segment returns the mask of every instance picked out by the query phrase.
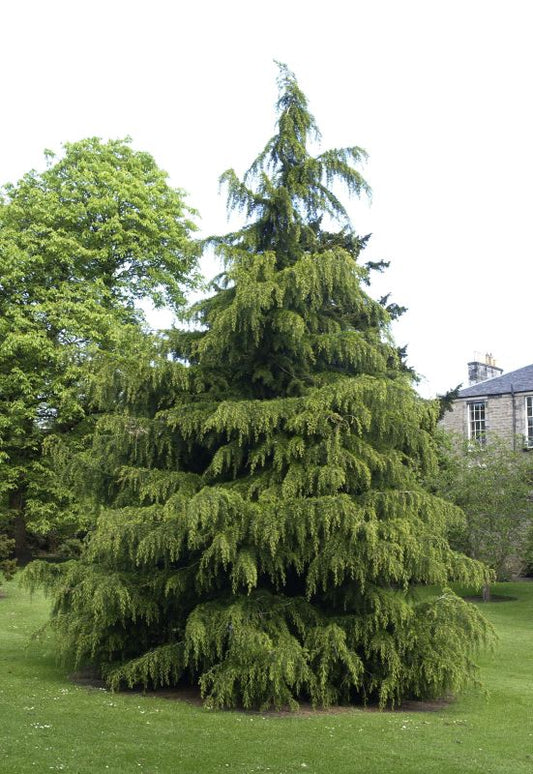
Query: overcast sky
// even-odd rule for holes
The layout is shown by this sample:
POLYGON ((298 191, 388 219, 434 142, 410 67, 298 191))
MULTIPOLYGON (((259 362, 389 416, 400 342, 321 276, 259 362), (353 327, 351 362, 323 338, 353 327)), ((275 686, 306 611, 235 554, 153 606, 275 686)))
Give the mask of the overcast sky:
MULTIPOLYGON (((136 2, 132 0, 15 0, 3 3, 0 12, 0 55, 2 59, 0 182, 14 181, 32 167, 43 168, 43 148, 60 149, 61 143, 95 135, 106 139, 131 135, 134 148, 149 151, 200 212, 205 234, 226 231, 225 202, 218 192, 218 176, 230 165, 242 173, 274 131, 275 59, 286 62, 298 77, 323 134, 323 148, 358 144, 370 153, 364 173, 374 191, 372 203, 352 201, 348 206, 358 233, 373 233, 366 258, 391 260, 391 267, 375 286, 375 296, 390 291, 393 299, 409 309, 393 330, 398 345, 407 344, 410 363, 423 377, 419 391, 428 397, 466 381, 466 364, 477 353, 491 352, 506 372, 533 362, 531 343, 533 280, 531 227, 533 207, 533 110, 531 104, 533 64, 533 4, 527 0, 330 0, 321 3, 310 0, 213 0, 136 2)), ((205 271, 212 275, 217 268, 206 261, 205 271)))

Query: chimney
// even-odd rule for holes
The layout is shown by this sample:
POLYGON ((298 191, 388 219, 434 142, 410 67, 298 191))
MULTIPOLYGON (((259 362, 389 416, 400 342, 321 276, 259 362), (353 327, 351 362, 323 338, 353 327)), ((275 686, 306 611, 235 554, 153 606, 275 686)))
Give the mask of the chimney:
POLYGON ((499 376, 503 373, 503 369, 497 367, 495 359, 491 353, 486 353, 483 359, 476 353, 474 354, 475 360, 468 363, 468 367, 469 387, 480 382, 499 376))

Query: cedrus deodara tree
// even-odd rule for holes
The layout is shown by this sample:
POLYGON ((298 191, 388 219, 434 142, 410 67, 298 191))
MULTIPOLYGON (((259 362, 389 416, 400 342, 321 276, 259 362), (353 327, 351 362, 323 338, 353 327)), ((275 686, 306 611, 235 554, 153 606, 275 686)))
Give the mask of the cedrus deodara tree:
POLYGON ((248 221, 241 230, 214 240, 225 267, 210 296, 196 305, 197 330, 170 332, 167 344, 172 355, 136 381, 134 368, 111 372, 113 411, 101 420, 93 445, 80 468, 105 477, 106 507, 81 559, 55 568, 34 564, 26 580, 51 586, 54 596, 53 622, 66 655, 97 666, 112 685, 197 683, 210 706, 295 706, 303 698, 323 707, 337 702, 376 701, 382 706, 410 697, 433 697, 458 689, 476 674, 471 653, 491 635, 481 614, 447 588, 451 580, 480 584, 487 573, 483 565, 451 550, 446 538, 447 523, 458 515, 455 507, 423 490, 420 480, 435 463, 434 431, 438 408, 418 396, 388 332, 389 313, 364 291, 369 270, 358 261, 365 242, 354 233, 332 183, 341 182, 356 196, 369 190, 357 167, 366 154, 357 146, 311 155, 310 146, 319 133, 293 73, 280 65, 277 131, 241 181, 231 169, 224 174, 230 209, 242 210, 248 221))

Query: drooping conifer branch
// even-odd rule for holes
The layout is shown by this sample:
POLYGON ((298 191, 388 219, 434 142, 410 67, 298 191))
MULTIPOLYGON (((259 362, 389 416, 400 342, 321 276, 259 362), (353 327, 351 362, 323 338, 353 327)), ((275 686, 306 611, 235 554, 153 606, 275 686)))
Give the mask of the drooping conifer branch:
POLYGON ((433 435, 438 408, 418 397, 390 339, 388 312, 362 289, 369 271, 357 261, 367 241, 346 227, 346 211, 329 187, 338 178, 356 195, 369 189, 354 165, 365 157, 359 147, 312 156, 307 145, 317 138, 317 128, 293 74, 281 65, 277 132, 240 182, 233 171, 225 173, 230 207, 241 208, 250 220, 241 230, 216 240, 225 261, 225 277, 194 310, 203 327, 195 333, 172 331, 167 342, 173 360, 151 360, 152 377, 127 393, 128 369, 114 383, 122 410, 100 421, 92 453, 111 482, 100 488, 101 518, 81 560, 56 570, 40 564, 27 571, 28 582, 55 583, 54 622, 67 655, 97 664, 112 685, 172 685, 184 679, 198 685, 210 706, 296 707, 299 699, 310 699, 314 705, 373 700, 384 706, 413 696, 432 697, 460 689, 476 672, 471 653, 490 636, 490 628, 476 609, 448 590, 452 579, 480 585, 487 573, 484 566, 452 551, 446 539, 448 523, 462 517, 456 508, 424 491, 420 481, 436 463, 433 435), (322 216, 341 220, 338 233, 321 230, 322 216), (433 584, 416 597, 415 586, 433 584))

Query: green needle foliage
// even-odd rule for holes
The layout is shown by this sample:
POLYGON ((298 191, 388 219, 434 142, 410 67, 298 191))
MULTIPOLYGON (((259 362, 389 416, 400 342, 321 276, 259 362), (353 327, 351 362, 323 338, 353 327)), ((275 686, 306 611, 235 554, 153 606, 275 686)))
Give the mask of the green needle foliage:
POLYGON ((25 576, 28 584, 45 584, 54 590, 54 621, 64 653, 80 663, 95 663, 113 686, 198 683, 209 706, 293 707, 304 697, 316 705, 371 700, 384 707, 410 696, 429 697, 458 689, 476 673, 471 654, 491 633, 477 610, 446 588, 451 579, 479 585, 487 574, 483 565, 451 550, 444 535, 456 508, 424 491, 419 482, 434 465, 437 406, 419 399, 388 333, 389 313, 362 290, 369 272, 357 262, 364 243, 349 227, 346 212, 330 185, 338 179, 355 195, 369 190, 355 166, 365 155, 358 147, 311 155, 308 144, 319 134, 294 76, 281 65, 277 131, 241 182, 232 170, 225 173, 229 205, 246 213, 249 222, 242 230, 214 240, 226 266, 210 297, 194 307, 199 329, 169 334, 169 358, 156 361, 139 377, 133 363, 109 372, 109 392, 100 399, 119 408, 100 420, 92 449, 77 464, 106 504, 82 559, 56 568, 35 563, 25 576), (433 597, 414 594, 416 584, 438 584, 443 590, 433 597), (324 215, 341 229, 331 233, 321 226, 324 215))

